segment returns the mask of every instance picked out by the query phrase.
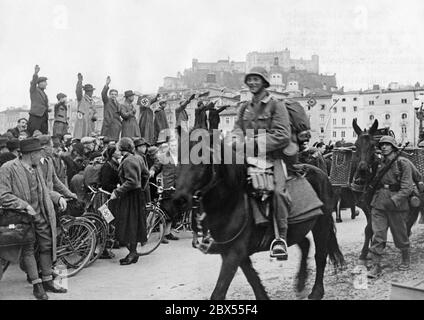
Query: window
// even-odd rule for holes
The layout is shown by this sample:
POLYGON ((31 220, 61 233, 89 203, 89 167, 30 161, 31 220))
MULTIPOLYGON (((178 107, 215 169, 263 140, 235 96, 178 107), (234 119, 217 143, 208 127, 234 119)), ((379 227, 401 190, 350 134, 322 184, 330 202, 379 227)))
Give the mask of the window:
POLYGON ((321 106, 321 110, 325 110, 325 104, 322 104, 321 106))
POLYGON ((408 134, 407 133, 407 127, 406 126, 402 126, 401 128, 403 136, 404 135, 408 134))
POLYGON ((345 125, 346 124, 346 120, 344 117, 342 120, 342 125, 345 125))
POLYGON ((354 106, 353 109, 354 112, 357 112, 357 106, 354 106))
POLYGON ((407 119, 407 113, 402 113, 401 118, 402 119, 407 119))
POLYGON ((353 101, 357 101, 357 97, 355 97, 354 96, 353 101))
POLYGON ((390 114, 385 114, 385 119, 388 120, 390 119, 390 114))
POLYGON ((370 100, 372 101, 369 101, 369 105, 374 105, 374 101, 370 100))
POLYGON ((370 121, 374 120, 374 116, 372 115, 370 115, 369 118, 370 121))
POLYGON ((336 125, 336 119, 333 119, 333 125, 336 125))
POLYGON ((401 99, 401 103, 404 104, 408 103, 407 102, 407 99, 401 99))
POLYGON ((337 107, 333 107, 335 108, 333 110, 335 114, 337 111, 337 107))
POLYGON ((347 100, 344 98, 342 98, 342 101, 345 102, 347 100))
POLYGON ((324 115, 320 115, 320 121, 321 123, 325 121, 325 116, 324 115))
POLYGON ((390 100, 385 100, 385 104, 387 105, 390 104, 390 100))
POLYGON ((346 112, 346 107, 342 107, 342 112, 346 112))
POLYGON ((341 131, 341 137, 344 138, 345 138, 345 131, 341 131))
POLYGON ((227 117, 224 119, 226 120, 226 124, 229 124, 230 123, 230 119, 231 118, 227 117))
POLYGON ((333 138, 336 138, 337 136, 336 131, 333 131, 333 138))
POLYGON ((324 128, 322 126, 320 129, 320 133, 324 133, 324 128))

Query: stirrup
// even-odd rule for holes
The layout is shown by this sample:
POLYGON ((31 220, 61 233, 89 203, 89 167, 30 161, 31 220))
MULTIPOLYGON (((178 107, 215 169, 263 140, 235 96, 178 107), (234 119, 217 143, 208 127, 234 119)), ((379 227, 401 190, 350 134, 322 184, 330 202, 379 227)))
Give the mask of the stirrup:
POLYGON ((285 253, 274 254, 273 251, 274 244, 277 242, 283 242, 286 248, 288 248, 287 245, 286 241, 282 238, 277 238, 273 240, 270 246, 270 256, 271 258, 275 258, 278 260, 287 260, 288 258, 288 254, 287 252, 285 253))

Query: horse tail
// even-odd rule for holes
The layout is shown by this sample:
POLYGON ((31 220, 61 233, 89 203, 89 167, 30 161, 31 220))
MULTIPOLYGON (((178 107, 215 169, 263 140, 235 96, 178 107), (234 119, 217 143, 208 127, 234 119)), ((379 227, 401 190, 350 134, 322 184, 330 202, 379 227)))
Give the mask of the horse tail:
POLYGON ((328 218, 330 222, 330 234, 329 236, 327 245, 328 253, 330 260, 336 269, 339 268, 343 267, 345 264, 345 260, 343 254, 340 249, 338 243, 336 235, 336 230, 333 218, 331 215, 328 218))

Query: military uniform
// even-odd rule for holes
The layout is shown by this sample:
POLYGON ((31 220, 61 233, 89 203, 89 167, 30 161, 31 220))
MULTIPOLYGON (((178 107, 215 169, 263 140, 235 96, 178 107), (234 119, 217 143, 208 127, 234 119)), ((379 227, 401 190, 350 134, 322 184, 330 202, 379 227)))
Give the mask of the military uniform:
MULTIPOLYGON (((372 228, 374 233, 370 251, 379 257, 382 255, 387 239, 387 231, 389 227, 391 231, 395 245, 401 250, 409 248, 409 242, 406 225, 407 217, 410 209, 408 201, 409 197, 413 190, 414 186, 412 175, 412 169, 407 159, 399 157, 396 161, 382 178, 371 203, 372 211, 372 228), (394 206, 391 207, 386 204, 388 200, 393 201, 394 206)), ((386 158, 378 169, 377 174, 391 161, 386 158)))
MULTIPOLYGON (((390 228, 393 238, 395 246, 402 251, 402 263, 406 267, 409 263, 409 241, 406 224, 409 212, 409 197, 414 190, 413 173, 413 169, 409 161, 402 157, 398 157, 382 177, 377 185, 376 190, 370 205, 372 209, 371 214, 373 236, 370 251, 372 255, 374 266, 369 275, 371 277, 377 277, 381 271, 380 266, 381 257, 386 245, 388 228, 390 228)), ((385 169, 396 155, 397 147, 394 138, 390 137, 382 137, 380 143, 388 143, 395 147, 395 151, 386 156, 382 162, 378 167, 376 175, 378 177, 381 171, 385 169)))
POLYGON ((285 188, 286 178, 283 167, 282 160, 287 158, 284 153, 284 149, 291 143, 291 131, 288 111, 283 103, 272 98, 269 93, 265 91, 265 94, 257 104, 252 100, 245 106, 241 106, 239 110, 238 117, 233 130, 233 134, 244 140, 245 133, 247 129, 252 129, 255 133, 255 140, 259 142, 261 140, 265 141, 265 148, 267 159, 273 162, 274 166, 274 181, 275 185, 274 200, 274 214, 276 215, 280 236, 285 240, 287 235, 287 227, 288 210, 285 201, 285 188), (262 138, 259 132, 261 129, 266 131, 266 135, 262 138))

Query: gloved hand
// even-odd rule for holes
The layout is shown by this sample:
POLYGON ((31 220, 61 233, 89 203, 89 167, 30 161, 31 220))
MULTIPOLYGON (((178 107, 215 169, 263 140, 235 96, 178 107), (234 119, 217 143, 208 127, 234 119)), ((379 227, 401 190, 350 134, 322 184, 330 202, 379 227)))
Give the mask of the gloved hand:
POLYGON ((382 206, 387 210, 396 210, 397 208, 395 204, 392 199, 388 198, 389 199, 384 199, 382 202, 382 206))

